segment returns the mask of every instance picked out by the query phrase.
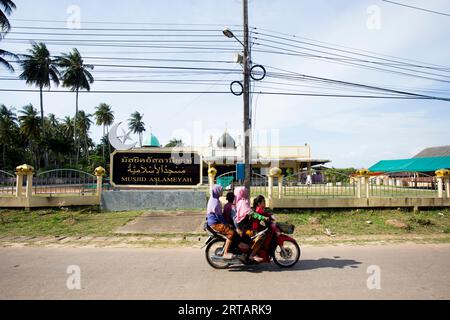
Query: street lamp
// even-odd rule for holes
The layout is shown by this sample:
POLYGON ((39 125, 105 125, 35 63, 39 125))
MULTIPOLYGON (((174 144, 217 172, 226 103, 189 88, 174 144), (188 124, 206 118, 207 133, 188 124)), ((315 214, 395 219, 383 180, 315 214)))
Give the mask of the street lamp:
POLYGON ((244 43, 241 43, 243 42, 239 40, 229 28, 226 28, 222 31, 224 35, 228 38, 233 38, 237 40, 241 45, 245 47, 244 43))

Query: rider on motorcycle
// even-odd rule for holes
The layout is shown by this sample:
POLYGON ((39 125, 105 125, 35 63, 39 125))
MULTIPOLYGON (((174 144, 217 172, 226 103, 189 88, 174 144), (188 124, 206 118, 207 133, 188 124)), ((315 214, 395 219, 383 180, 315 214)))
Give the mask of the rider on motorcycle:
POLYGON ((208 202, 207 209, 207 224, 215 231, 226 236, 227 239, 224 248, 223 259, 232 259, 234 256, 229 251, 232 241, 235 235, 235 231, 227 224, 224 218, 222 211, 222 206, 219 199, 223 191, 222 186, 218 185, 214 185, 212 189, 212 194, 208 202))
MULTIPOLYGON (((235 189, 236 216, 236 220, 238 227, 243 233, 249 235, 254 236, 254 232, 252 229, 252 225, 253 221, 269 221, 270 218, 262 215, 256 212, 251 209, 248 197, 248 190, 244 187, 240 187, 235 189)), ((265 260, 257 255, 259 249, 264 241, 264 237, 260 236, 255 239, 252 246, 252 252, 250 255, 249 259, 259 263, 265 260)))

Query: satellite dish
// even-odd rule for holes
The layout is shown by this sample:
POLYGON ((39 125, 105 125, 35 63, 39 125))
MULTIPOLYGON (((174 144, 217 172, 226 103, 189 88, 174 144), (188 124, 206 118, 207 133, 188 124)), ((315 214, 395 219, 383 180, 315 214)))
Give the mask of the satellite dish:
POLYGON ((137 142, 136 141, 134 144, 128 145, 124 143, 129 139, 129 135, 133 132, 131 131, 130 131, 126 134, 124 134, 123 139, 123 141, 119 139, 119 138, 117 134, 118 127, 120 126, 122 122, 120 122, 113 125, 110 130, 108 136, 110 144, 117 150, 128 150, 132 149, 136 146, 137 142))

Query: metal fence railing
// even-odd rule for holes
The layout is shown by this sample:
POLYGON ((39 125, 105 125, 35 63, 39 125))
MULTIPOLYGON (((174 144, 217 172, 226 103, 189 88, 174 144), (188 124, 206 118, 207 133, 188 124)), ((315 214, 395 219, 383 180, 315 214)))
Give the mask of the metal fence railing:
POLYGON ((388 197, 419 198, 423 197, 432 198, 437 196, 437 184, 436 177, 422 173, 412 172, 390 172, 378 176, 369 178, 369 197, 388 197))
MULTIPOLYGON (((256 173, 252 173, 251 182, 251 198, 256 196, 261 195, 268 196, 268 177, 256 173)), ((244 185, 244 181, 237 179, 236 175, 236 171, 232 171, 227 173, 217 176, 216 180, 218 184, 222 185, 225 192, 229 191, 233 191, 237 187, 244 185)))
MULTIPOLYGON (((283 178, 282 197, 323 198, 356 197, 356 184, 350 175, 345 175, 335 171, 331 176, 330 171, 318 170, 312 170, 309 174, 305 172, 283 178)), ((275 180, 275 186, 277 183, 275 180)))
POLYGON ((14 174, 1 170, 0 171, 0 195, 7 196, 14 196, 16 192, 16 177, 14 174))
POLYGON ((97 188, 97 178, 93 175, 79 170, 71 169, 59 169, 55 170, 52 170, 39 173, 33 178, 33 192, 37 195, 54 195, 63 194, 86 195, 92 195, 96 194, 97 188))

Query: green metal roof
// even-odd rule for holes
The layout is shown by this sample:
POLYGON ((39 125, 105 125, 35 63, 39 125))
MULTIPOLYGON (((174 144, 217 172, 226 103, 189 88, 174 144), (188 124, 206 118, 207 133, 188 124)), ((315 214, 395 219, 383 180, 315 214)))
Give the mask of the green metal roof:
POLYGON ((390 160, 384 160, 380 161, 368 169, 373 172, 428 172, 435 171, 441 169, 450 169, 450 157, 430 157, 428 158, 414 158, 410 159, 390 160))

